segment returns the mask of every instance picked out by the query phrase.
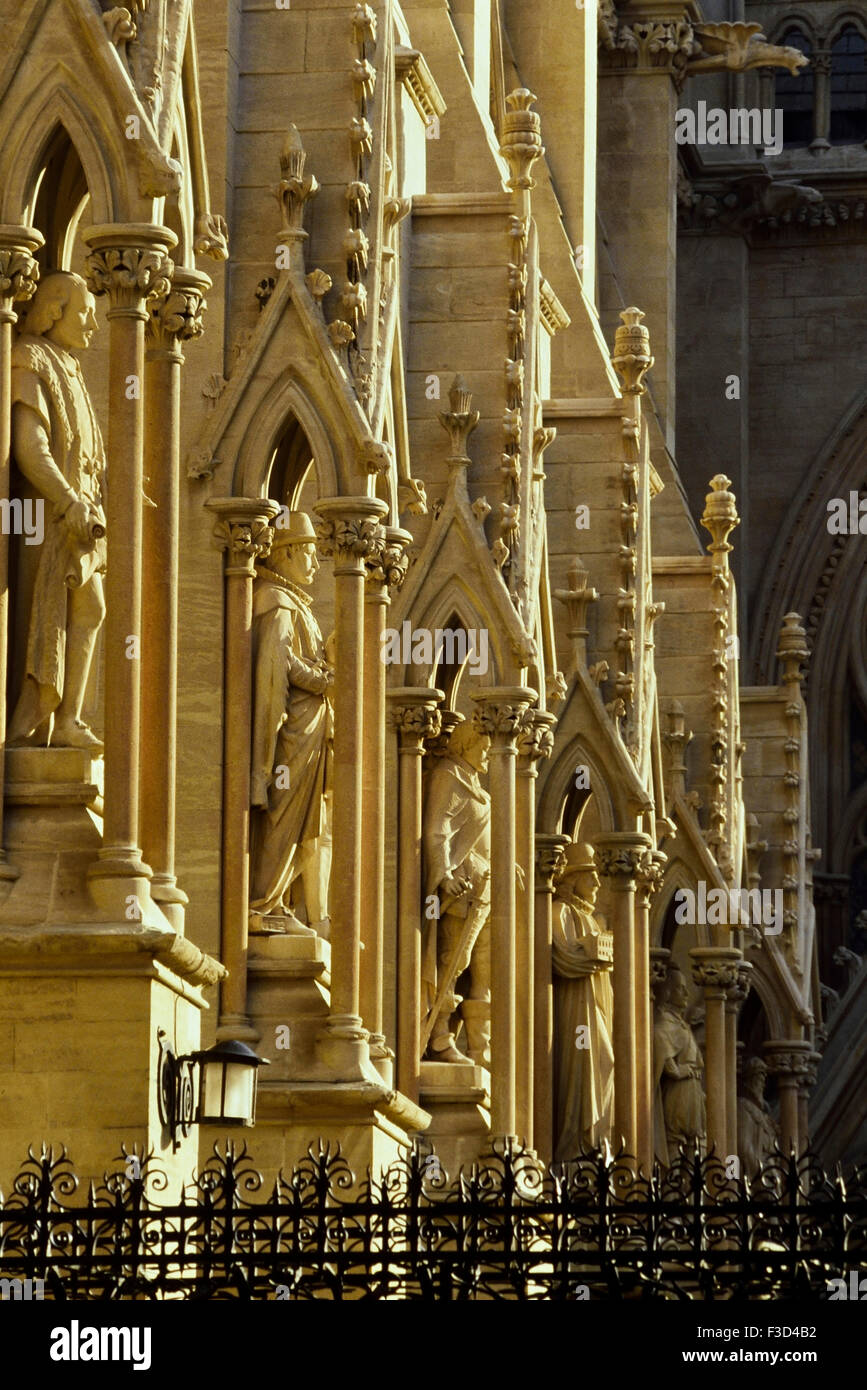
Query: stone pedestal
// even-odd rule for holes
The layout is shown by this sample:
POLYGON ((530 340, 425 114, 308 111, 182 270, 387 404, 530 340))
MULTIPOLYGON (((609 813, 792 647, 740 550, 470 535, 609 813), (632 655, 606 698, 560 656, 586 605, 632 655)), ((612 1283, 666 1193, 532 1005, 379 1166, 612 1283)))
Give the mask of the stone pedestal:
POLYGON ((421 1065, 420 1092, 421 1103, 431 1115, 431 1122, 425 1133, 446 1172, 452 1177, 463 1166, 467 1167, 476 1161, 488 1143, 490 1118, 490 1075, 487 1069, 473 1064, 459 1064, 425 1061, 421 1065))

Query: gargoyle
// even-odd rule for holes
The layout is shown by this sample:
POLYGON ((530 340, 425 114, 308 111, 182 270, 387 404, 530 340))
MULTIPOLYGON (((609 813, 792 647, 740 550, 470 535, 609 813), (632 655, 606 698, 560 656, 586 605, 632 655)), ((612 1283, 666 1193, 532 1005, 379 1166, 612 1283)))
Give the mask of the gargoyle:
POLYGON ((794 75, 809 59, 795 47, 770 44, 762 32, 760 23, 733 22, 695 25, 693 54, 688 61, 687 74, 722 71, 742 71, 761 66, 785 67, 794 75))

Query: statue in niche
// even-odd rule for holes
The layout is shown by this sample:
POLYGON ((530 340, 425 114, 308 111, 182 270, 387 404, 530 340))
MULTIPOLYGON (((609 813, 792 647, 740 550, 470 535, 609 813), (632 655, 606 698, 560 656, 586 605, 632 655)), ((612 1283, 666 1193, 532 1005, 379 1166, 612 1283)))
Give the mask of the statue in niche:
POLYGON ((681 1143, 689 1145, 704 1141, 706 1133, 705 1099, 703 1084, 703 1058, 686 1015, 689 999, 689 991, 686 980, 679 968, 671 966, 661 990, 654 1020, 654 1110, 655 1152, 660 1161, 667 1166, 674 1161, 681 1143))
POLYGON ((276 530, 269 557, 258 565, 253 604, 254 705, 251 780, 251 930, 329 935, 328 900, 331 854, 330 798, 333 716, 330 694, 334 670, 306 591, 319 568, 314 528, 305 512, 289 512, 287 525, 276 530), (292 910, 292 889, 300 878, 308 926, 292 910))
POLYGON ((591 1148, 598 1148, 610 1135, 614 1087, 614 1058, 612 1041, 613 999, 610 975, 613 960, 612 937, 595 911, 599 885, 594 848, 579 842, 565 847, 565 863, 556 882, 553 904, 553 968, 555 979, 555 1045, 556 1161, 566 1161, 591 1148))
POLYGON ((755 1175, 779 1143, 778 1129, 771 1116, 764 1094, 768 1068, 761 1058, 756 1056, 751 1058, 745 1065, 742 1082, 742 1091, 738 1098, 737 1115, 739 1147, 745 1173, 750 1176, 755 1175))
POLYGON ((44 536, 36 563, 22 687, 9 724, 8 743, 99 749, 101 742, 81 717, 97 636, 105 615, 102 575, 106 567, 105 518, 102 498, 106 464, 101 432, 75 351, 87 348, 97 327, 94 299, 81 276, 61 270, 47 275, 39 284, 12 352, 11 393, 12 454, 19 469, 41 499, 45 515, 44 536))
POLYGON ((480 784, 479 775, 486 770, 490 739, 465 722, 452 728, 446 748, 430 771, 425 804, 424 838, 427 902, 436 899, 439 917, 426 922, 422 969, 423 1003, 423 1036, 429 1060, 454 1063, 490 1064, 490 797, 480 784), (466 1033, 468 1057, 456 1047, 454 1017, 459 1009, 466 1033), (458 977, 469 969, 470 987, 466 999, 455 993, 458 977))

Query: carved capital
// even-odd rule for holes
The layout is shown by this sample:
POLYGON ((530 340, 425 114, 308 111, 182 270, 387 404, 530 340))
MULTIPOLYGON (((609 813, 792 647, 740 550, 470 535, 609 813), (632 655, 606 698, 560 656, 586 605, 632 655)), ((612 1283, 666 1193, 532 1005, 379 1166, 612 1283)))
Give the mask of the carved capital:
POLYGON ((663 851, 650 851, 642 860, 637 873, 636 882, 638 897, 641 906, 649 909, 653 897, 660 888, 663 881, 667 856, 663 851))
POLYGON ((600 54, 600 68, 605 71, 644 70, 669 74, 679 85, 684 80, 688 61, 694 50, 694 29, 686 19, 676 17, 633 21, 629 23, 618 23, 613 33, 613 15, 602 31, 602 50, 600 54))
POLYGON ((381 528, 383 534, 378 544, 365 559, 367 581, 376 588, 385 585, 389 590, 396 591, 400 589, 405 579, 408 568, 407 548, 413 542, 412 534, 399 528, 381 528))
POLYGON ((148 337, 150 349, 176 353, 181 343, 199 337, 204 332, 203 313, 207 306, 205 295, 212 286, 210 278, 202 273, 177 267, 164 294, 151 296, 148 301, 148 337))
POLYGON ((565 863, 565 846, 570 843, 568 836, 557 834, 537 833, 535 837, 535 891, 553 894, 555 881, 565 863))
POLYGON ((108 317, 125 315, 147 320, 146 301, 151 297, 166 296, 169 291, 174 267, 168 251, 176 245, 177 239, 171 229, 143 224, 90 226, 82 235, 90 250, 87 258, 88 284, 94 295, 107 295, 110 302, 108 317))
POLYGON ((225 551, 225 575, 241 575, 251 579, 255 577, 255 562, 268 554, 273 537, 273 528, 270 523, 279 510, 278 505, 267 499, 233 498, 210 499, 206 504, 218 517, 212 535, 218 547, 225 551))
POLYGON ((28 301, 36 291, 39 277, 39 267, 33 254, 43 245, 43 239, 38 230, 23 226, 0 225, 0 318, 10 322, 15 320, 13 304, 28 301))
POLYGON ((474 726, 478 732, 491 738, 495 749, 516 751, 516 738, 522 730, 525 713, 537 697, 537 692, 529 688, 516 686, 512 687, 492 687, 486 690, 474 692, 471 697, 476 703, 473 719, 474 726))
POLYGON ((651 947, 649 952, 650 958, 650 985, 651 995, 655 999, 667 980, 670 965, 671 953, 670 949, 659 947, 651 947))
POLYGON ((387 504, 368 497, 346 497, 322 500, 313 509, 319 515, 315 523, 320 553, 334 559, 335 575, 352 574, 363 576, 368 561, 379 562, 385 542, 385 532, 381 522, 388 510, 387 504))
POLYGON ((424 742, 435 739, 441 734, 442 720, 439 703, 444 697, 443 692, 427 687, 395 687, 387 691, 387 710, 389 723, 399 734, 401 749, 422 754, 424 742))
POLYGON ((751 964, 743 959, 737 963, 737 978, 733 986, 729 989, 727 999, 727 1010, 736 1013, 748 997, 751 986, 750 976, 753 968, 751 964))
POLYGON ((799 1085, 808 1084, 815 1067, 815 1055, 809 1043, 799 1040, 765 1042, 763 1049, 768 1070, 776 1076, 780 1084, 792 1084, 799 1085))
POLYGON ((705 997, 725 997, 729 991, 735 989, 738 983, 738 965, 741 959, 741 953, 734 948, 724 947, 698 947, 690 950, 694 983, 705 990, 705 997))
POLYGON ((557 721, 554 715, 538 709, 528 709, 525 713, 520 731, 517 737, 517 748, 519 756, 525 758, 532 764, 540 760, 549 758, 553 752, 554 740, 554 727, 557 721))
POLYGON ((651 838, 642 832, 622 831, 603 835, 594 842, 596 865, 601 874, 614 880, 614 887, 624 890, 634 887, 636 878, 651 848, 651 838))

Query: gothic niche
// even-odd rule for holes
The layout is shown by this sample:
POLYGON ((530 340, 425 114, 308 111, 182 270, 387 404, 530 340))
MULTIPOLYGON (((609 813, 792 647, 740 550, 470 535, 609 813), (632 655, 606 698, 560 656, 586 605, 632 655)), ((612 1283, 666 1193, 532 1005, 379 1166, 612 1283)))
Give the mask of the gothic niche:
POLYGON ((16 534, 10 548, 11 655, 7 688, 10 746, 62 747, 101 751, 97 643, 105 612, 106 524, 104 505, 106 458, 98 418, 103 401, 95 403, 86 380, 105 382, 105 343, 90 345, 98 327, 96 302, 85 281, 85 251, 78 230, 89 218, 89 193, 80 160, 64 129, 58 127, 47 142, 37 167, 26 218, 45 238, 36 256, 41 276, 34 296, 21 307, 12 356, 10 508, 16 534))
POLYGON ((251 763, 250 885, 250 926, 251 932, 330 936, 328 899, 331 859, 331 836, 334 652, 332 635, 326 642, 322 631, 331 632, 330 573, 321 573, 311 510, 317 494, 312 452, 302 428, 293 419, 281 437, 271 461, 270 494, 281 504, 269 553, 258 560, 253 600, 253 717, 251 763))

